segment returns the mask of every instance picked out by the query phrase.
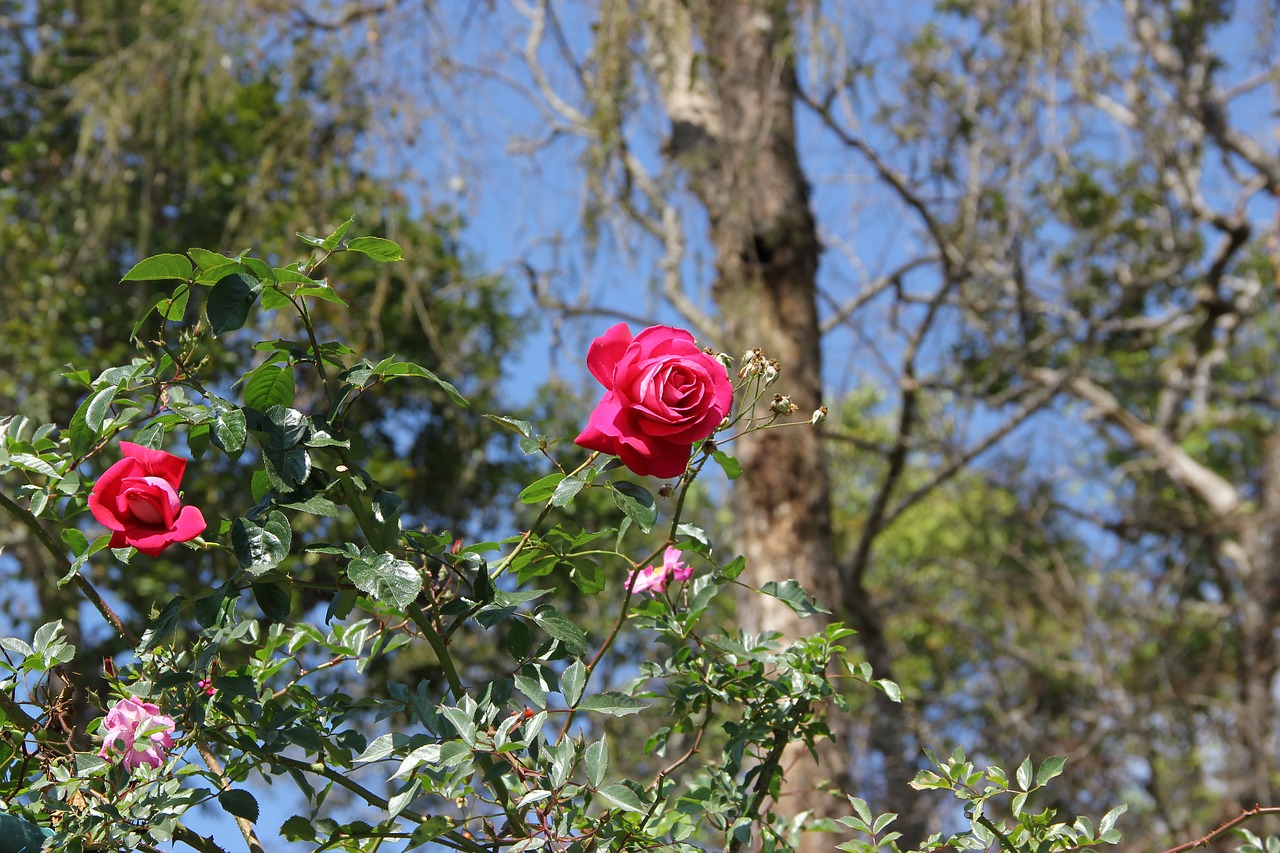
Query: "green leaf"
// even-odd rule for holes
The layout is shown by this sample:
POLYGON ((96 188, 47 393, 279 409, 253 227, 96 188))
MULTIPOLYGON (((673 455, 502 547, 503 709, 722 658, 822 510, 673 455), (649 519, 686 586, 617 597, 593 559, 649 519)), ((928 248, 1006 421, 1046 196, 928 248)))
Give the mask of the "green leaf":
POLYGON ((277 510, 273 510, 261 526, 246 518, 238 518, 233 522, 231 531, 233 551, 241 568, 253 576, 258 576, 276 567, 288 556, 292 543, 292 530, 287 518, 277 510))
POLYGON ((142 653, 153 649, 166 639, 171 636, 176 628, 181 608, 185 602, 185 598, 181 595, 169 600, 152 621, 142 636, 139 649, 142 653))
POLYGON ((185 315, 190 295, 190 287, 184 284, 180 286, 173 297, 161 299, 156 306, 161 316, 168 321, 181 321, 185 315))
POLYGON ((537 679, 521 674, 516 674, 513 679, 516 689, 526 696, 533 705, 540 709, 545 709, 547 705, 547 697, 544 689, 537 679))
POLYGON ((280 828, 280 833, 287 841, 305 841, 312 842, 316 840, 315 826, 310 817, 295 814, 283 822, 280 828))
POLYGON ((636 484, 625 481, 611 482, 615 503, 624 513, 633 522, 645 533, 650 532, 657 519, 657 512, 655 500, 647 490, 636 484))
POLYGON ((83 455, 93 446, 100 434, 103 423, 118 392, 117 385, 108 385, 86 399, 73 415, 69 428, 71 453, 78 457, 83 455))
POLYGON ((597 795, 611 805, 629 812, 643 814, 645 809, 635 792, 620 783, 604 787, 597 790, 597 795))
POLYGON ((295 382, 293 372, 291 367, 268 363, 259 367, 250 374, 244 388, 244 401, 247 406, 264 412, 274 406, 291 406, 295 397, 295 382))
POLYGON ((452 823, 448 818, 437 815, 428 818, 413 829, 407 849, 413 849, 423 845, 446 832, 452 827, 452 823))
POLYGON ((529 504, 543 503, 554 495, 559 485, 566 478, 562 473, 556 472, 543 477, 528 486, 521 491, 518 498, 522 503, 529 504))
POLYGON ((182 254, 160 254, 142 260, 129 270, 121 280, 126 281, 190 280, 194 269, 192 263, 182 254))
POLYGON ((901 688, 896 682, 889 679, 879 679, 873 683, 879 689, 892 701, 896 703, 901 703, 901 688))
POLYGON ((224 278, 216 284, 210 292, 206 306, 206 312, 212 333, 216 336, 242 328, 246 323, 251 309, 258 296, 260 285, 252 279, 242 274, 234 274, 224 278))
POLYGON ((1029 790, 1032 784, 1033 770, 1033 766, 1029 755, 1027 756, 1019 767, 1016 773, 1017 782, 1021 790, 1025 791, 1029 790))
POLYGON ((784 602, 796 613, 803 618, 820 613, 831 612, 817 604, 795 580, 789 579, 780 583, 776 581, 770 581, 761 586, 760 591, 765 594, 772 596, 784 602))
POLYGON ((295 269, 287 268, 273 268, 273 274, 276 282, 283 284, 287 283, 308 285, 315 284, 315 280, 295 269))
POLYGON ((1111 832, 1118 818, 1127 811, 1127 805, 1122 804, 1113 808, 1104 815, 1099 823, 1098 831, 1100 836, 1111 832))
POLYGON ((608 747, 606 738, 602 737, 597 741, 593 742, 586 748, 584 757, 588 779, 588 784, 594 788, 598 788, 602 783, 608 770, 608 747))
POLYGON ((514 660, 521 661, 528 657, 532 650, 533 636, 532 631, 524 621, 514 621, 508 630, 506 641, 508 651, 514 660))
POLYGON ((419 793, 421 788, 421 781, 415 777, 407 787, 390 798, 387 810, 389 818, 394 819, 407 807, 419 793))
POLYGON ((578 657, 585 655, 587 651, 587 639, 585 633, 576 625, 565 616, 549 605, 544 604, 537 608, 533 615, 534 621, 551 637, 561 642, 565 649, 571 656, 578 657))
POLYGON ((291 610, 291 594, 287 585, 276 583, 255 583, 251 585, 255 599, 269 622, 285 622, 289 617, 291 610))
POLYGON ((326 250, 332 250, 336 248, 355 220, 353 216, 339 225, 334 232, 329 235, 321 242, 320 247, 326 250))
POLYGON ((471 406, 454 385, 442 379, 433 372, 423 366, 410 362, 396 361, 391 357, 378 364, 373 373, 387 379, 398 377, 415 377, 426 378, 441 388, 458 405, 465 408, 471 406))
POLYGON ((1052 756, 1044 761, 1036 774, 1035 783, 1038 787, 1044 785, 1062 773, 1066 761, 1065 757, 1059 756, 1052 756))
POLYGON ((246 419, 243 411, 239 409, 230 409, 217 412, 211 428, 211 435, 213 443, 232 458, 238 458, 244 447, 246 438, 246 419))
POLYGON ((298 287, 295 292, 295 296, 309 296, 345 307, 349 304, 330 286, 326 280, 319 280, 311 284, 298 287))
POLYGON ((625 716, 637 713, 647 707, 644 703, 624 694, 613 691, 606 691, 585 697, 578 705, 578 710, 601 713, 611 716, 625 716))
POLYGON ((399 732, 393 732, 377 736, 358 757, 354 758, 354 763, 367 763, 381 760, 391 756, 396 752, 409 744, 410 740, 409 736, 399 732))
POLYGON ((362 253, 379 262, 391 262, 403 260, 402 248, 393 241, 376 237, 357 237, 348 242, 346 248, 350 251, 362 253))
POLYGON ((738 460, 734 457, 720 450, 716 450, 713 454, 713 458, 720 467, 722 468, 728 479, 733 480, 739 477, 742 472, 741 466, 738 460))
POLYGON ((534 434, 533 427, 528 421, 490 414, 485 414, 484 418, 491 421, 496 424, 525 438, 532 438, 534 434))
POLYGON ((251 793, 242 789, 229 789, 219 793, 218 800, 223 809, 232 815, 255 823, 259 816, 259 809, 257 801, 251 793))
POLYGON ((745 569, 745 558, 739 555, 727 564, 720 570, 720 574, 726 579, 731 580, 735 579, 741 575, 745 569))
POLYGON ((206 270, 228 264, 235 264, 237 262, 218 253, 201 248, 190 248, 187 253, 201 270, 206 270))
POLYGON ((551 497, 552 505, 558 507, 566 507, 586 484, 584 480, 576 476, 563 478, 556 487, 551 497))
POLYGON ((423 585, 422 575, 414 566, 389 554, 381 554, 369 559, 363 556, 352 560, 348 565, 348 577, 357 588, 378 600, 388 602, 402 609, 407 607, 415 600, 423 585))
POLYGON ((582 696, 586 683, 586 666, 580 661, 576 661, 564 670, 560 678, 561 692, 568 706, 573 707, 577 705, 582 696))

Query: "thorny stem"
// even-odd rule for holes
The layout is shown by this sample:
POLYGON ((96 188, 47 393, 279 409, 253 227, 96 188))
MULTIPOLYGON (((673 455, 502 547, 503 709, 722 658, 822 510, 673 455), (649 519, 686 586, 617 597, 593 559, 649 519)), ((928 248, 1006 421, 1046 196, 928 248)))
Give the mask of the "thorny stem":
POLYGON ((1001 847, 1009 853, 1019 853, 1018 849, 1012 842, 1008 835, 1002 831, 984 815, 980 815, 977 819, 978 823, 988 829, 998 840, 1001 847))

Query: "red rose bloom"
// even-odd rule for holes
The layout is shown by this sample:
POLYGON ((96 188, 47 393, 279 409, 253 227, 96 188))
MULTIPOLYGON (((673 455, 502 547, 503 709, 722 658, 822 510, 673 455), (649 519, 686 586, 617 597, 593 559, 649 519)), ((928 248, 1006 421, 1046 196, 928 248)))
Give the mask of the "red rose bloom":
POLYGON ((627 325, 621 322, 593 341, 587 356, 588 369, 607 390, 575 442, 582 447, 621 457, 623 464, 637 474, 667 478, 681 476, 688 464, 693 443, 710 436, 730 411, 733 391, 724 366, 698 348, 689 332, 666 326, 648 327, 633 338, 627 325))
POLYGON ((205 531, 206 523, 199 509, 193 506, 182 506, 178 491, 187 461, 166 452, 123 441, 120 446, 125 458, 108 468, 96 483, 88 499, 89 509, 98 521, 114 532, 110 544, 114 548, 129 545, 150 556, 157 556, 172 543, 191 540, 205 531))

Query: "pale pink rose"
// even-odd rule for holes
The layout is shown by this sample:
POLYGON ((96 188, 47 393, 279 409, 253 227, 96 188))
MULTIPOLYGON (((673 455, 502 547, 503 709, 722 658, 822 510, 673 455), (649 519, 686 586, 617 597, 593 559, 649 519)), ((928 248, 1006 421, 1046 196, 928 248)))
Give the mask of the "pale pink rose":
POLYGON ((627 585, 634 593, 647 592, 658 594, 664 593, 670 581, 684 582, 690 578, 693 571, 691 567, 681 561, 682 553, 677 547, 667 547, 664 553, 664 561, 661 567, 650 566, 640 570, 631 572, 628 577, 627 585))
POLYGON ((174 746, 173 733, 177 725, 171 717, 161 714, 158 705, 130 697, 118 701, 110 710, 106 716, 103 727, 104 742, 99 754, 102 758, 110 760, 121 755, 121 763, 130 771, 144 764, 154 768, 160 767, 164 762, 166 752, 174 746))
POLYGON ((120 445, 124 458, 107 469, 95 484, 88 499, 88 507, 97 520, 112 531, 111 547, 131 546, 152 557, 157 556, 172 543, 191 540, 205 531, 206 523, 199 509, 193 506, 182 506, 178 491, 187 461, 164 451, 151 449, 123 440, 120 445))
POLYGON ((587 353, 588 370, 607 389, 575 443, 588 449, 617 456, 634 473, 665 478, 681 476, 688 464, 693 444, 711 435, 731 410, 733 387, 722 364, 698 348, 689 332, 666 326, 651 326, 633 337, 626 323, 619 323, 594 340, 587 353))

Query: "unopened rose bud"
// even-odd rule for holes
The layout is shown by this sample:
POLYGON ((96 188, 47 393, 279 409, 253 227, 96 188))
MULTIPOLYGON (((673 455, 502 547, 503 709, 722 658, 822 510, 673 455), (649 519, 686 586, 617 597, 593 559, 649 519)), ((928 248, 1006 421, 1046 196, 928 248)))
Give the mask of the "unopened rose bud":
POLYGON ((814 411, 811 417, 811 425, 816 426, 826 420, 828 413, 828 407, 824 405, 814 411))

